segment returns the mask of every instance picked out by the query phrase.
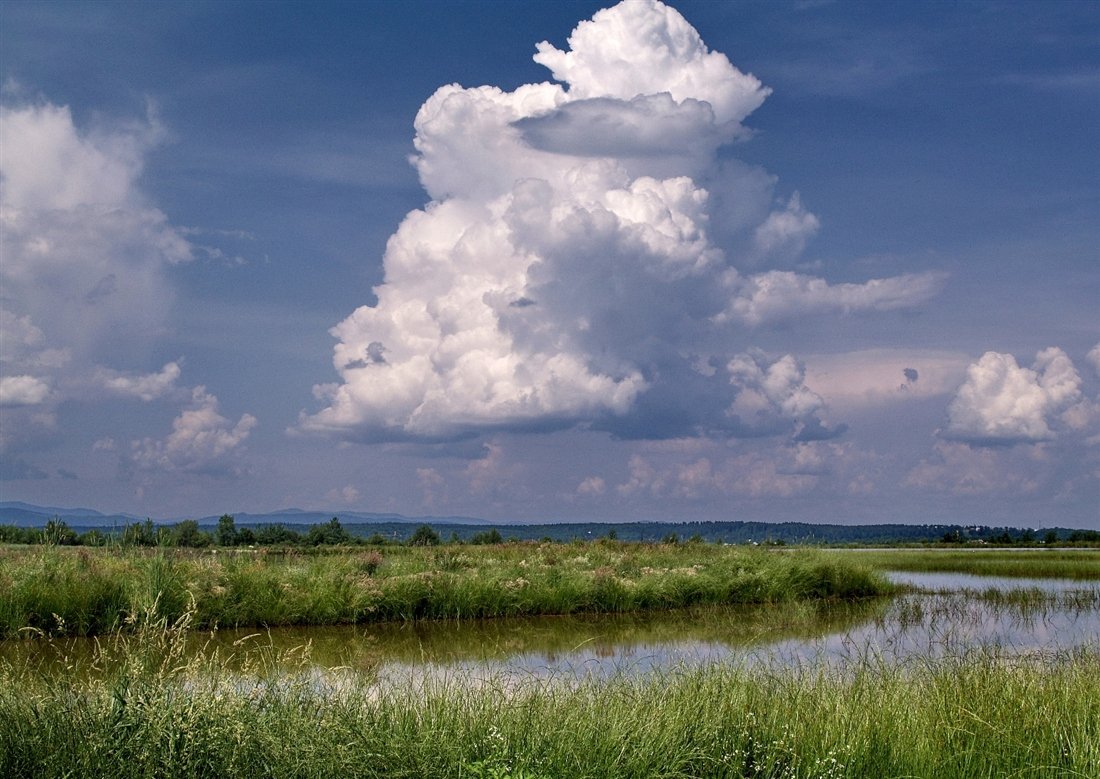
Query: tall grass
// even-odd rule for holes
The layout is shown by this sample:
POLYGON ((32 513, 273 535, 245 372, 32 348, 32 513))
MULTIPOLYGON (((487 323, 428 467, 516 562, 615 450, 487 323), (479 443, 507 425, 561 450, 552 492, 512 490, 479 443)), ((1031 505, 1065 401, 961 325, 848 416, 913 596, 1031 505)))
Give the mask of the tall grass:
POLYGON ((981 549, 953 550, 929 549, 924 550, 897 549, 893 550, 847 550, 831 552, 841 559, 854 559, 882 570, 896 570, 918 572, 953 572, 995 576, 1049 578, 1066 578, 1084 580, 1100 580, 1100 550, 985 550, 981 549))
POLYGON ((716 604, 776 602, 820 598, 857 598, 885 593, 892 589, 883 577, 857 561, 831 558, 811 550, 788 555, 698 544, 652 545, 591 543, 582 545, 513 545, 431 548, 389 548, 384 553, 353 551, 321 555, 197 552, 178 550, 76 550, 60 547, 0 548, 0 638, 21 634, 96 635, 124 626, 132 615, 152 610, 171 621, 179 618, 193 605, 195 627, 318 625, 421 619, 469 619, 546 614, 612 613, 716 604))
POLYGON ((187 616, 174 627, 163 623, 112 646, 124 656, 120 671, 97 681, 81 682, 0 665, 0 775, 15 777, 112 776, 511 777, 994 777, 1100 776, 1100 648, 1059 655, 1008 656, 987 651, 910 664, 885 664, 867 656, 846 667, 817 664, 799 668, 720 666, 578 684, 488 681, 465 676, 406 688, 348 672, 335 676, 266 674, 267 659, 259 652, 247 674, 227 673, 223 657, 183 661, 176 647, 186 626, 187 616))

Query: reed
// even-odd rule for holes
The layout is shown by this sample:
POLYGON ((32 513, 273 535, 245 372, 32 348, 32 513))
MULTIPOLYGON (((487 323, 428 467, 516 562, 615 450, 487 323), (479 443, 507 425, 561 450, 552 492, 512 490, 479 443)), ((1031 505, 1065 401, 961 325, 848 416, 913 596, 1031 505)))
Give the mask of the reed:
POLYGON ((1100 580, 1100 550, 1066 550, 1062 549, 1026 550, 975 549, 951 550, 932 549, 838 550, 831 553, 843 559, 854 559, 881 570, 895 570, 919 572, 953 572, 995 576, 1100 580))
POLYGON ((318 555, 277 552, 101 549, 93 550, 58 547, 0 548, 0 638, 18 635, 97 635, 124 627, 134 615, 152 610, 172 622, 193 606, 195 627, 322 625, 426 619, 470 619, 551 614, 612 613, 718 604, 781 602, 809 599, 851 599, 888 593, 892 589, 882 576, 858 561, 833 558, 812 550, 780 555, 758 550, 698 544, 668 545, 597 543, 566 545, 511 544, 490 546, 392 547, 383 552, 354 550, 318 555))

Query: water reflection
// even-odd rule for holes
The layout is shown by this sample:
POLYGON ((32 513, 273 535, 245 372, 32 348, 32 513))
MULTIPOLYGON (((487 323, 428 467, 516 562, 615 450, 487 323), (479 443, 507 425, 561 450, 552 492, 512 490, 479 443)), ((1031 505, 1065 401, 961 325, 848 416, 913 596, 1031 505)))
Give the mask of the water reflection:
MULTIPOLYGON (((418 622, 357 626, 312 627, 197 632, 187 636, 186 657, 215 656, 233 671, 258 664, 300 665, 304 656, 309 665, 324 668, 345 668, 379 674, 406 673, 412 668, 505 668, 523 674, 609 673, 614 667, 645 669, 679 660, 697 662, 718 659, 734 652, 784 641, 809 642, 831 634, 848 631, 883 614, 889 603, 885 598, 860 602, 811 602, 764 606, 713 607, 663 612, 566 616, 450 622, 418 622)), ((113 641, 71 640, 0 642, 0 660, 73 673, 93 674, 109 663, 113 641)))
POLYGON ((1039 590, 1046 593, 1060 593, 1069 591, 1092 590, 1100 590, 1100 581, 1091 581, 1057 578, 1036 578, 991 576, 951 572, 927 572, 887 571, 886 575, 893 583, 906 585, 934 592, 953 592, 963 590, 988 591, 1039 590))
MULTIPOLYGON (((908 583, 943 592, 915 593, 855 603, 800 603, 750 607, 703 608, 671 612, 334 627, 294 628, 188 634, 180 662, 212 659, 221 667, 244 673, 326 672, 333 669, 374 678, 384 684, 403 684, 453 677, 488 680, 609 678, 726 661, 794 665, 823 661, 840 664, 871 657, 891 662, 955 655, 982 648, 1021 653, 1065 650, 1100 643, 1100 587, 1093 585, 1035 587, 1016 578, 1012 589, 999 588, 986 577, 963 577, 947 574, 905 574, 908 583)), ((99 643, 89 640, 0 642, 0 661, 47 672, 93 677, 111 669, 113 658, 126 658, 123 639, 99 643)))

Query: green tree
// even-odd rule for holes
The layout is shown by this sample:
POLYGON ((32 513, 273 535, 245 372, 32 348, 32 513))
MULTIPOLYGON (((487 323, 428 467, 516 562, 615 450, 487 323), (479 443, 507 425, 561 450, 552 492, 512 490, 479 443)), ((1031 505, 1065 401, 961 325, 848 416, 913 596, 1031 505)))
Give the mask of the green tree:
POLYGON ((470 544, 481 545, 499 544, 503 542, 503 537, 497 529, 493 529, 476 533, 470 539, 470 544))
POLYGON ((311 526, 306 538, 307 543, 315 546, 323 544, 332 545, 347 543, 350 539, 349 535, 343 528, 338 518, 334 516, 328 523, 311 526))
POLYGON ((281 524, 260 526, 255 533, 257 543, 263 545, 274 545, 278 544, 293 545, 301 543, 301 537, 297 532, 290 530, 281 524))
POLYGON ((215 536, 216 543, 220 546, 227 547, 234 546, 239 543, 234 517, 225 513, 219 518, 215 536))
POLYGON ((175 546, 180 547, 201 548, 211 545, 211 537, 200 529, 196 520, 184 520, 176 525, 173 531, 173 541, 175 546))
POLYGON ((420 525, 410 538, 408 543, 412 546, 434 546, 440 544, 441 540, 437 532, 428 525, 420 525))

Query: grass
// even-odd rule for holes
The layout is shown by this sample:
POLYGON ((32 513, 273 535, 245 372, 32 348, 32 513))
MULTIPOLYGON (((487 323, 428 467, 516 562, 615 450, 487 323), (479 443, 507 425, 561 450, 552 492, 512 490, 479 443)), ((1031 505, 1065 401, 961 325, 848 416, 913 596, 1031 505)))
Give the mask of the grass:
POLYGON ((410 686, 380 683, 369 675, 269 672, 272 657, 254 649, 245 674, 229 672, 217 653, 184 661, 181 647, 191 616, 186 614, 175 626, 158 623, 104 641, 104 651, 122 655, 117 672, 97 680, 76 681, 72 676, 45 676, 0 663, 0 775, 15 777, 111 776, 429 777, 535 779, 545 777, 936 777, 1079 777, 1100 775, 1100 649, 1016 657, 985 651, 914 663, 888 664, 866 655, 845 666, 817 664, 796 669, 723 665, 600 682, 561 683, 485 681, 472 676, 410 686))
POLYGON ((852 558, 881 570, 894 570, 918 572, 953 572, 992 576, 1075 579, 1080 580, 1100 580, 1100 550, 985 550, 981 549, 953 550, 928 549, 924 550, 896 549, 892 550, 852 550, 833 553, 844 559, 852 558))
POLYGON ((58 547, 6 547, 0 551, 0 638, 22 635, 100 635, 125 627, 137 614, 154 613, 171 621, 191 612, 195 627, 324 625, 429 619, 473 619, 551 614, 615 613, 719 604, 785 602, 805 599, 856 598, 882 594, 892 589, 882 576, 859 562, 808 550, 779 556, 762 551, 702 544, 650 545, 599 542, 573 545, 514 544, 490 546, 388 547, 383 551, 346 550, 310 555, 288 552, 85 549, 58 547))

